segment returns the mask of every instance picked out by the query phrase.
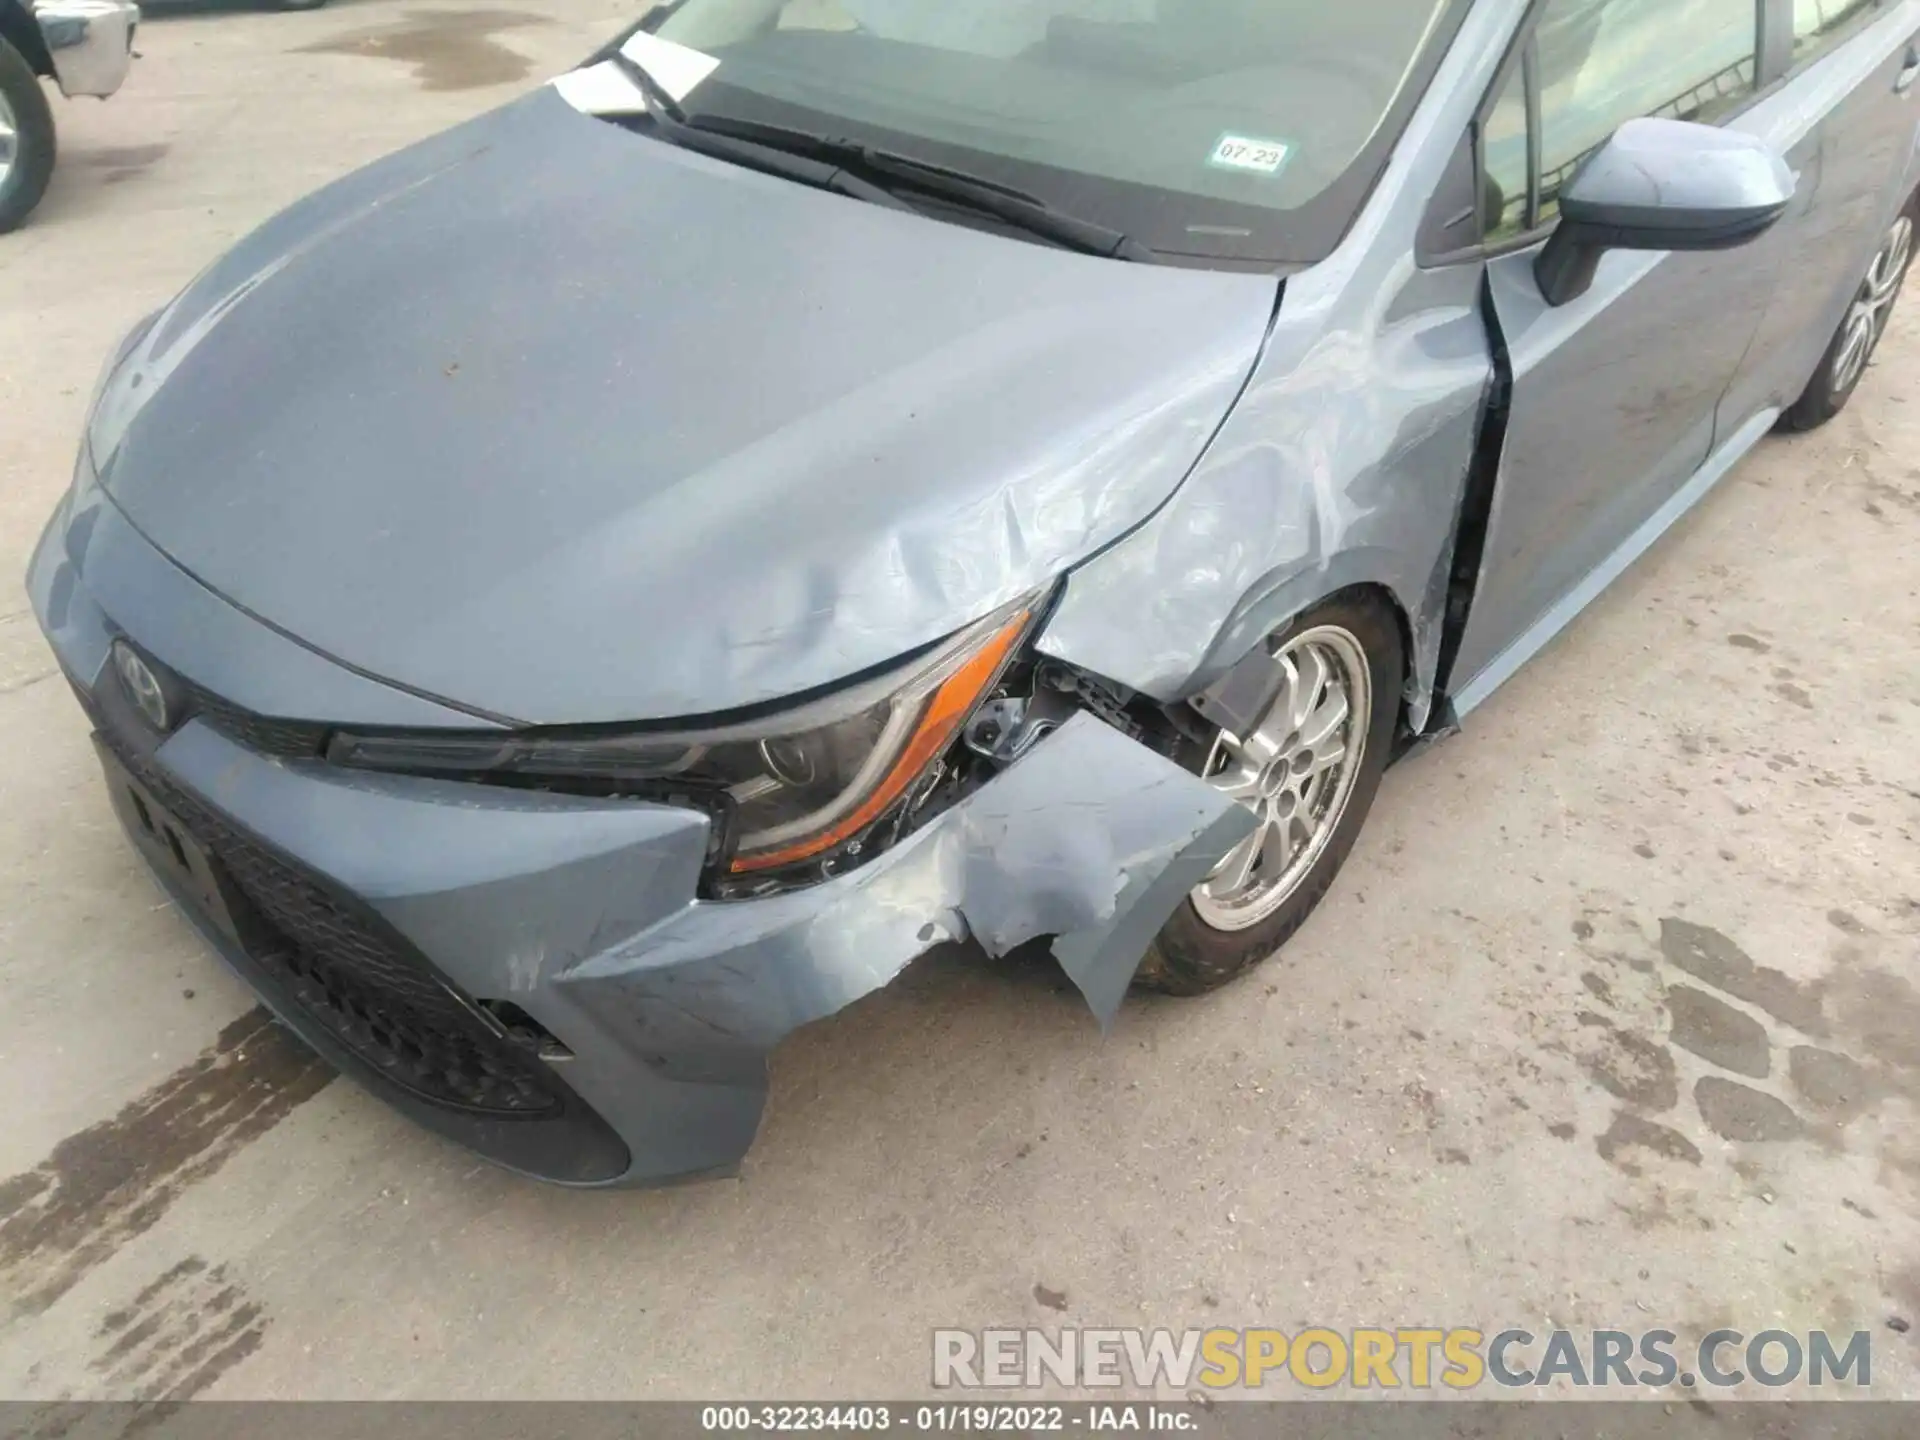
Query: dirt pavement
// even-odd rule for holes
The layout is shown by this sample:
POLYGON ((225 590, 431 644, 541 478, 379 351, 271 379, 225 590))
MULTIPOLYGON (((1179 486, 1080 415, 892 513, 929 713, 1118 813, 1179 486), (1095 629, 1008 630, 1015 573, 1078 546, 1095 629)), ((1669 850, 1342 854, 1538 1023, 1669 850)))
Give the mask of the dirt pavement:
POLYGON ((598 1, 480 10, 345 0, 315 14, 205 13, 152 20, 129 87, 108 104, 61 104, 63 159, 41 216, 0 247, 0 992, 0 1396, 899 1396, 924 1391, 935 1325, 1481 1325, 1872 1330, 1875 1393, 1920 1394, 1911 1335, 1885 1323, 1920 1316, 1920 844, 1920 304, 1909 303, 1851 412, 1818 436, 1768 443, 1456 739, 1393 771, 1351 868, 1282 962, 1204 1002, 1131 1004, 1107 1040, 1048 970, 941 957, 781 1050, 763 1134, 738 1180, 650 1193, 575 1195, 512 1180, 415 1130, 281 1041, 159 897, 116 832, 79 715, 33 625, 17 578, 65 482, 91 381, 114 340, 236 237, 317 183, 538 82, 612 31, 623 7, 598 1))

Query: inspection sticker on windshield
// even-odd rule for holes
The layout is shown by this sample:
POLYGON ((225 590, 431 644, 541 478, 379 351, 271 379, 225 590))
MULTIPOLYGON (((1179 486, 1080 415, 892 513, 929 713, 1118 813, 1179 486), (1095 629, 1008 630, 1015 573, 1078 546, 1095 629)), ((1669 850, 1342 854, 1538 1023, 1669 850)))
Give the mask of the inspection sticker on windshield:
POLYGON ((1292 154, 1292 147, 1287 142, 1243 136, 1228 133, 1219 138, 1207 162, 1210 166, 1268 175, 1276 174, 1292 154))

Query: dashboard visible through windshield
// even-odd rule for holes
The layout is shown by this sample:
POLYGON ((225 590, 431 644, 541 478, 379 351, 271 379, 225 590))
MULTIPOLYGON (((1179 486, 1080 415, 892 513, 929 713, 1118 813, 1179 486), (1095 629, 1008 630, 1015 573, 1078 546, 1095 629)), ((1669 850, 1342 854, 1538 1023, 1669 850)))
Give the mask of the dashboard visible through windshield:
POLYGON ((879 146, 959 167, 1125 233, 1167 255, 1301 264, 1325 257, 1349 224, 1462 8, 1455 0, 974 0, 680 0, 649 12, 642 28, 718 59, 717 69, 684 102, 688 112, 757 120, 879 146))

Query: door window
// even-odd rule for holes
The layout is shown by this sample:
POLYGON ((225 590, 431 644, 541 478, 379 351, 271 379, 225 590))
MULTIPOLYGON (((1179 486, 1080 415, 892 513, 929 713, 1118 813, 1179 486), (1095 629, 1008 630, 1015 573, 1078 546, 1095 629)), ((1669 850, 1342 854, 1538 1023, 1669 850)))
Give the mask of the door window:
POLYGON ((1794 41, 1793 60, 1796 65, 1811 60, 1839 43, 1880 6, 1880 0, 1794 0, 1794 41))
MULTIPOLYGON (((1482 131, 1483 162, 1491 194, 1497 186, 1504 208, 1495 241, 1533 229, 1557 215, 1559 192, 1578 166, 1626 120, 1650 115, 1712 124, 1730 114, 1755 93, 1759 6, 1752 0, 1550 0, 1541 11, 1522 65, 1485 115, 1482 131), (1539 133, 1528 146, 1528 95, 1536 96, 1539 133), (1515 196, 1529 196, 1516 214, 1515 196)), ((1819 0, 1833 8, 1846 0, 1819 0)))
POLYGON ((1552 0, 1537 33, 1541 126, 1541 219, 1556 213, 1559 190, 1579 164, 1625 120, 1642 116, 1663 116, 1682 120, 1713 121, 1728 113, 1754 92, 1758 8, 1748 0, 1552 0))

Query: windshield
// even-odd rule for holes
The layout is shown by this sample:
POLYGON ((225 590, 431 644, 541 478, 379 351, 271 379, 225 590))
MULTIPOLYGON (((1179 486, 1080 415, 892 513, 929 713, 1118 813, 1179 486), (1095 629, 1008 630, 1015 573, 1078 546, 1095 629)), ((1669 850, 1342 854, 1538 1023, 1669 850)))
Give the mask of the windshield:
POLYGON ((1054 206, 1118 230, 1170 255, 1303 262, 1321 258, 1336 244, 1365 195, 1419 85, 1419 70, 1449 34, 1456 0, 904 0, 679 0, 649 13, 642 28, 717 59, 719 65, 682 101, 689 112, 759 120, 897 150, 1019 187, 1054 206))

